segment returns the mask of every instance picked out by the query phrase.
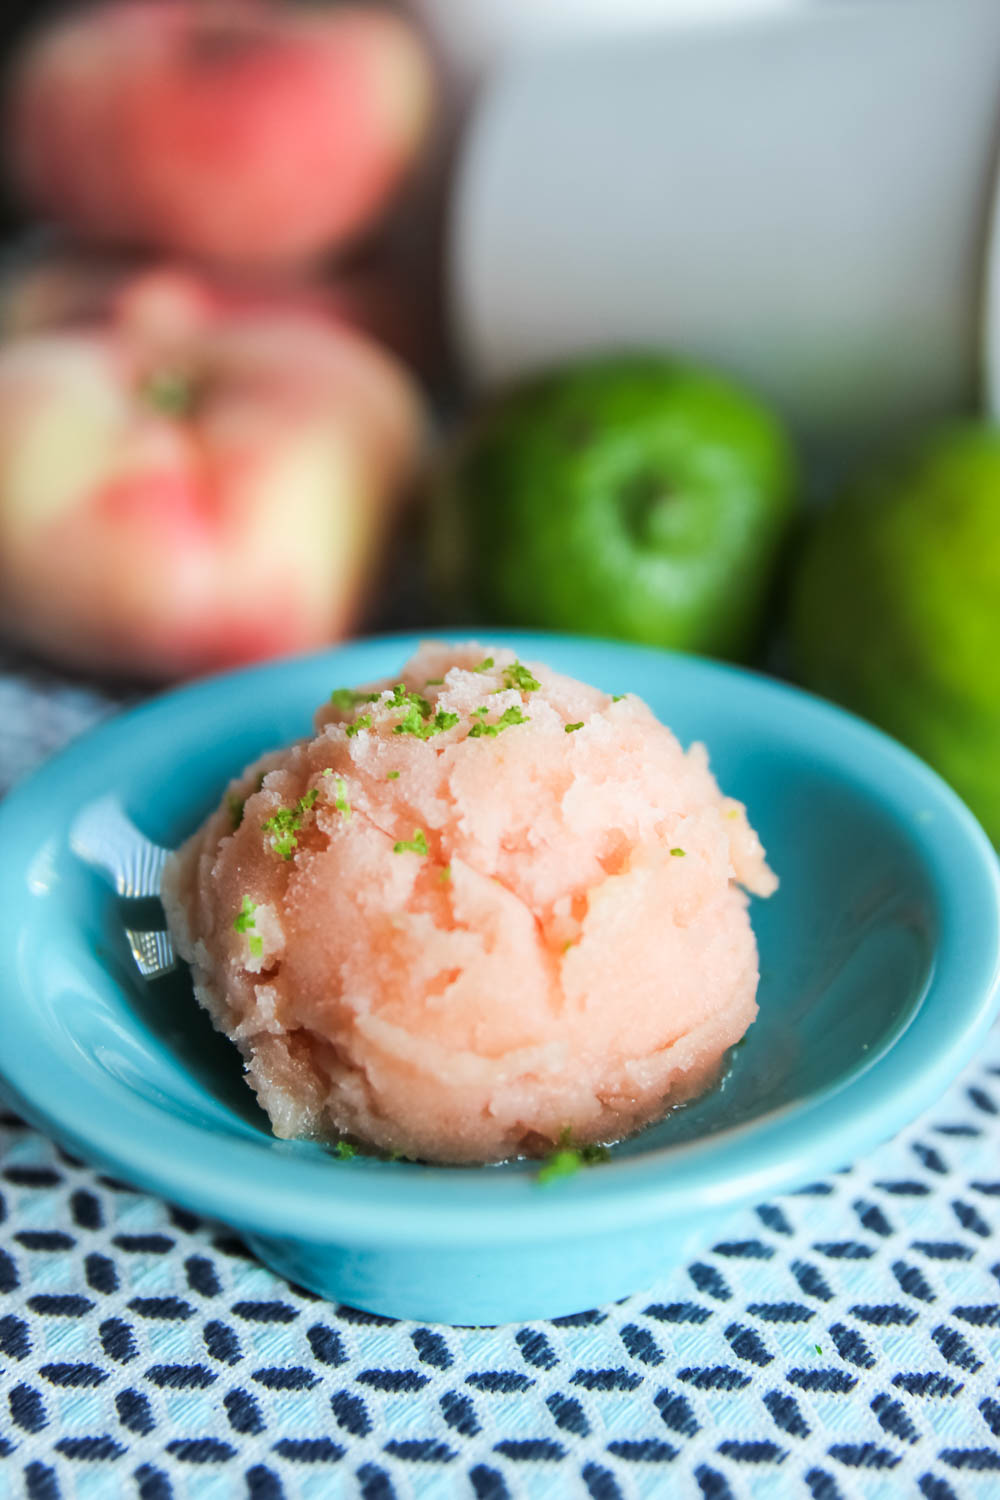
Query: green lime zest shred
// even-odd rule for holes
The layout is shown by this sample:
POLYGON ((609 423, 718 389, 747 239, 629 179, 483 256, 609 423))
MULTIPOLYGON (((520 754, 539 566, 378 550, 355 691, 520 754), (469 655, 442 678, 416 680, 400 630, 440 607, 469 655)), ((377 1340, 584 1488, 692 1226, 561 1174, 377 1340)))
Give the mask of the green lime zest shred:
POLYGON ((255 914, 257 906, 248 895, 244 895, 240 911, 236 915, 233 922, 233 930, 238 933, 243 934, 253 930, 255 925, 255 914))
POLYGON ((612 1157, 609 1148, 601 1144, 590 1144, 580 1148, 581 1158, 585 1166, 595 1165, 609 1161, 612 1157))
POLYGON ((627 695, 623 694, 617 694, 612 696, 612 702, 616 702, 623 701, 627 695))
POLYGON ((503 677, 506 688, 519 690, 523 692, 531 692, 540 690, 541 684, 525 666, 516 660, 513 664, 503 669, 503 677))
POLYGON ((470 669, 476 673, 483 673, 493 668, 495 664, 493 657, 486 657, 476 666, 470 669))
POLYGON ((342 687, 334 690, 330 696, 330 700, 334 707, 341 711, 347 711, 363 703, 373 703, 378 701, 380 695, 376 693, 365 693, 350 688, 342 687))
POLYGON ((399 770, 390 770, 386 775, 386 781, 394 780, 399 778, 400 774, 399 770))
POLYGON ((579 730, 584 727, 584 721, 580 721, 573 723, 567 723, 564 727, 564 732, 568 734, 579 730))
POLYGON ((406 734, 422 738, 426 723, 419 710, 415 705, 410 705, 403 716, 394 727, 393 734, 400 735, 406 734))
POLYGON ((415 707, 423 718, 429 717, 431 710, 431 705, 426 698, 407 689, 404 683, 400 682, 394 686, 389 704, 390 707, 415 707))
POLYGON ((510 727, 529 722, 530 716, 525 715, 520 707, 515 705, 508 708, 495 723, 490 724, 481 719, 473 725, 469 732, 469 738, 494 737, 510 727))
POLYGON ((574 1149, 560 1149, 550 1155, 537 1173, 538 1184, 545 1185, 559 1179, 575 1175, 583 1165, 580 1153, 574 1149))
POLYGON ((347 788, 345 779, 341 776, 336 776, 334 783, 335 794, 334 807, 342 814, 346 820, 350 820, 353 812, 347 796, 347 788))
POLYGON ((363 729, 370 729, 372 724, 372 716, 369 714, 362 714, 354 722, 346 726, 346 734, 348 738, 353 738, 363 729))
POLYGON ((247 935, 249 952, 252 957, 257 958, 263 956, 263 938, 255 932, 255 914, 258 906, 250 900, 250 896, 244 895, 241 907, 233 922, 233 928, 238 933, 247 935))
POLYGON ((426 837, 423 829, 417 828, 414 832, 413 839, 409 841, 396 841, 393 850, 394 854, 413 853, 423 856, 428 856, 428 847, 426 837))
POLYGON ((448 883, 451 879, 451 865, 447 865, 441 868, 439 876, 439 883, 448 883))
POLYGON ((585 1145, 575 1149, 571 1144, 571 1133, 569 1127, 565 1127, 560 1135, 557 1149, 547 1158, 537 1174, 537 1181, 543 1185, 562 1178, 574 1175, 583 1167, 596 1165, 610 1160, 610 1151, 605 1145, 585 1145))
POLYGON ((312 809, 319 795, 318 788, 311 788, 291 807, 279 807, 275 814, 261 824, 262 831, 272 835, 269 841, 273 850, 284 860, 291 860, 298 843, 297 834, 301 829, 306 814, 312 809))
MULTIPOLYGON (((394 727, 393 734, 410 735, 422 740, 427 740, 436 735, 454 727, 459 723, 459 717, 457 713, 440 709, 430 718, 430 705, 426 705, 427 711, 424 715, 417 704, 411 703, 406 709, 404 716, 394 727)), ((421 700, 425 705, 427 700, 421 700)))
POLYGON ((336 1157, 343 1160, 351 1159, 357 1156, 358 1152, 357 1147, 346 1140, 342 1139, 337 1142, 335 1150, 336 1157))
POLYGON ((680 847, 674 847, 669 850, 671 856, 678 857, 686 857, 686 851, 680 847))

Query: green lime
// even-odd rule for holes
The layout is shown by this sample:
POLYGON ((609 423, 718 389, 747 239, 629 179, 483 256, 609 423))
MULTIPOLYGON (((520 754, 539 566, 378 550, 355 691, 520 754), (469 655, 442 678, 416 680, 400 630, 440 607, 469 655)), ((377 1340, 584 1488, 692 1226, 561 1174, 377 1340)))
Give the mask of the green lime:
POLYGON ((996 843, 1000 840, 1000 429, 972 423, 942 429, 863 474, 817 522, 807 542, 794 584, 790 637, 794 661, 802 682, 872 720, 925 757, 971 805, 996 843))
POLYGON ((471 619, 613 636, 712 654, 743 656, 753 647, 777 556, 794 509, 794 466, 788 438, 770 411, 721 377, 655 356, 630 356, 584 363, 531 381, 490 406, 461 438, 437 485, 432 508, 431 575, 437 596, 453 614, 471 619))

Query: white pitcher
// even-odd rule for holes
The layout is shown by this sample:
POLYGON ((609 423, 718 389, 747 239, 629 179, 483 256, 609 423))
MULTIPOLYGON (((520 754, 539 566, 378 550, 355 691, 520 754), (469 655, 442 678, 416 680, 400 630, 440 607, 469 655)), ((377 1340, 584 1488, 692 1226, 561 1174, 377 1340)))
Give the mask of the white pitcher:
POLYGON ((563 42, 514 56, 487 81, 475 105, 459 165, 450 229, 450 280, 455 331, 468 370, 478 384, 489 385, 582 352, 627 347, 665 347, 728 369, 777 403, 802 433, 823 443, 863 437, 971 402, 976 385, 980 276, 1000 106, 1000 0, 845 0, 699 29, 563 42))

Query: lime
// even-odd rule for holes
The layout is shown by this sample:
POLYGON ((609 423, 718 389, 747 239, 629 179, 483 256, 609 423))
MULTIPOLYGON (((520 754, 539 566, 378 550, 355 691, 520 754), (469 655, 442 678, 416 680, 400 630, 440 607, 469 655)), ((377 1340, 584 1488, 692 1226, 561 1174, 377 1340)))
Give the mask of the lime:
POLYGON ((1000 430, 972 422, 931 432, 922 441, 866 471, 817 522, 805 546, 794 585, 790 635, 794 662, 803 683, 860 713, 899 738, 932 764, 972 807, 995 842, 1000 841, 1000 430))
POLYGON ((432 500, 431 575, 437 595, 457 617, 612 636, 713 654, 743 656, 754 644, 776 559, 794 508, 793 461, 785 431, 765 407, 721 377, 655 356, 630 356, 585 363, 540 377, 496 401, 469 428, 446 464, 432 500))

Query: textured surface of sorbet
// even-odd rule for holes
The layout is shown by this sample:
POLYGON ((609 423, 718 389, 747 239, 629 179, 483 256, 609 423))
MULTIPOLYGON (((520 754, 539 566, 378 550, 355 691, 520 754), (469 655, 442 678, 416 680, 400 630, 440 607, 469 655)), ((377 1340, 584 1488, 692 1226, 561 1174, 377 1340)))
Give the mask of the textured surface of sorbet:
POLYGON ((757 955, 743 888, 766 896, 776 884, 741 804, 722 797, 700 744, 685 751, 642 701, 631 695, 618 699, 500 649, 430 643, 405 666, 400 682, 339 694, 316 715, 316 736, 265 757, 234 783, 221 807, 168 864, 163 895, 178 949, 192 966, 197 995, 217 1025, 239 1044, 251 1083, 279 1136, 351 1137, 388 1151, 443 1162, 485 1161, 547 1150, 568 1132, 574 1144, 617 1139, 713 1082, 725 1050, 741 1038, 756 1014, 757 955))

